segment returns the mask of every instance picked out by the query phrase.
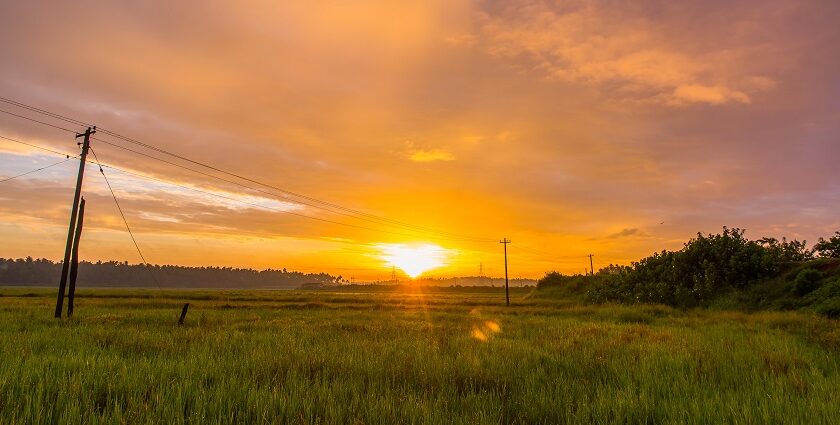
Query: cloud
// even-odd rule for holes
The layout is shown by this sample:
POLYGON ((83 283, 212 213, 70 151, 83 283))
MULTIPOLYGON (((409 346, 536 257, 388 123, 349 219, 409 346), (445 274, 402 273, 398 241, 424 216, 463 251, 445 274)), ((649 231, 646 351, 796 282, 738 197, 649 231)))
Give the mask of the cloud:
POLYGON ((674 90, 672 103, 677 104, 686 102, 707 103, 717 105, 726 103, 732 101, 743 103, 750 103, 750 98, 745 93, 727 88, 722 86, 707 86, 692 84, 687 85, 681 85, 674 90))
POLYGON ((646 237, 650 235, 643 230, 638 228, 625 228, 620 231, 606 236, 607 239, 614 239, 633 236, 640 237, 646 237))
POLYGON ((686 16, 667 16, 673 11, 664 5, 658 13, 674 20, 670 22, 660 22, 648 8, 597 1, 551 4, 547 2, 525 0, 487 11, 483 17, 481 30, 485 40, 484 46, 492 55, 515 61, 519 65, 550 80, 581 84, 603 89, 614 97, 651 101, 667 105, 694 103, 721 104, 751 102, 746 90, 769 90, 775 86, 772 78, 751 74, 751 69, 739 69, 755 55, 754 45, 734 45, 731 41, 723 39, 709 45, 692 40, 681 43, 672 26, 686 16))
POLYGON ((441 149, 437 149, 425 150, 419 149, 411 152, 409 157, 412 161, 419 162, 446 161, 451 161, 455 159, 451 153, 441 149))
MULTIPOLYGON (((760 235, 786 236, 779 223, 802 222, 796 232, 809 241, 834 232, 840 206, 838 85, 840 28, 836 24, 840 2, 769 0, 756 7, 755 2, 570 0, 564 1, 486 0, 471 2, 375 2, 325 6, 269 1, 246 8, 223 2, 206 7, 152 0, 89 6, 11 1, 0 15, 0 56, 16 58, 0 67, 0 92, 7 97, 86 121, 171 151, 287 190, 414 225, 470 235, 485 235, 501 228, 512 240, 561 254, 595 252, 602 261, 629 261, 666 247, 677 248, 697 231, 719 231, 722 224, 741 225, 760 235), (649 237, 633 227, 666 220, 668 225, 649 227, 649 237), (67 61, 96 62, 96 67, 66 67, 67 61), (85 18, 102 24, 92 27, 74 25, 85 18)), ((106 170, 141 244, 176 263, 253 265, 293 261, 317 269, 336 264, 370 264, 370 259, 343 251, 330 257, 297 258, 302 243, 312 252, 357 243, 429 242, 429 234, 393 227, 370 217, 352 217, 300 204, 265 187, 253 191, 96 142, 95 149, 103 162, 181 186, 135 180, 106 170), (243 237, 265 238, 262 250, 240 244, 243 237), (294 244, 271 243, 280 236, 295 238, 294 244)), ((0 255, 61 255, 75 170, 70 162, 3 184, 0 206, 0 255), (25 232, 50 224, 51 243, 25 232), (38 221, 24 231, 16 225, 28 217, 38 221)), ((96 257, 134 259, 135 253, 99 173, 90 172, 84 184, 92 231, 114 232, 97 246, 96 257)), ((0 113, 0 134, 67 152, 78 150, 72 136, 0 113)), ((451 272, 473 274, 479 261, 491 268, 499 245, 442 240, 433 242, 466 252, 451 272)), ((35 158, 0 140, 0 175, 24 172, 60 159, 35 158)), ((515 272, 537 277, 555 264, 522 261, 515 272)))
POLYGON ((417 162, 451 161, 455 159, 454 155, 450 152, 444 149, 436 148, 425 149, 416 147, 413 141, 406 141, 404 153, 407 158, 412 161, 417 162))

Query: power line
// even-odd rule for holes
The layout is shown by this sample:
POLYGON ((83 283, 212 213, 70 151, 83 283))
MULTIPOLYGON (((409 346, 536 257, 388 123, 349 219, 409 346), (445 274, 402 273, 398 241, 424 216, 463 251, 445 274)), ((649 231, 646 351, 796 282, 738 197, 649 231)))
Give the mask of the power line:
MULTIPOLYGON (((183 169, 208 177, 215 179, 280 199, 283 201, 301 204, 324 210, 336 214, 358 219, 364 220, 364 218, 345 213, 334 211, 308 203, 280 197, 274 193, 250 186, 228 179, 210 174, 141 152, 135 150, 127 147, 112 143, 102 139, 94 137, 93 139, 111 146, 183 169)), ((298 213, 278 209, 278 211, 294 215, 324 222, 357 228, 376 232, 380 232, 392 234, 400 236, 417 237, 413 235, 385 230, 371 228, 352 224, 345 223, 298 213)), ((483 242, 485 240, 466 237, 460 237, 436 236, 426 236, 436 239, 446 240, 483 242)), ((408 230, 418 232, 417 230, 406 229, 408 230)), ((381 225, 382 223, 373 222, 381 225)))
MULTIPOLYGON (((111 165, 100 163, 97 157, 97 163, 100 167, 109 168, 140 178, 178 187, 215 197, 232 201, 255 207, 310 219, 338 225, 376 232, 379 232, 408 237, 414 237, 414 235, 389 231, 388 230, 376 229, 331 220, 307 215, 250 202, 213 192, 202 190, 197 188, 176 183, 128 171, 124 169, 111 165)), ((13 139, 0 136, 5 139, 25 144, 29 146, 65 155, 65 154, 42 147, 38 145, 23 142, 13 139)))
POLYGON ((0 135, 0 139, 4 139, 13 142, 25 145, 46 151, 68 157, 72 155, 65 153, 54 150, 37 145, 26 142, 21 141, 17 139, 12 138, 0 135))
MULTIPOLYGON (((315 205, 305 202, 293 201, 338 214, 334 209, 342 210, 350 214, 343 214, 358 219, 374 220, 379 224, 386 224, 406 228, 412 231, 443 235, 448 237, 479 242, 492 242, 494 239, 477 237, 442 231, 412 224, 368 213, 291 191, 254 179, 213 166, 206 163, 194 160, 186 157, 117 133, 106 129, 98 128, 100 132, 133 144, 189 162, 229 176, 275 190, 289 196, 306 200, 319 205, 315 205)), ((0 97, 0 101, 34 112, 42 114, 77 125, 87 125, 87 123, 13 100, 0 97)), ((67 131, 73 131, 67 129, 20 115, 6 112, 15 116, 67 131)), ((185 167, 147 155, 145 156, 183 168, 190 169, 185 167)), ((120 146, 106 142, 101 139, 95 139, 101 142, 107 143, 113 146, 120 146)), ((214 178, 219 177, 204 173, 204 175, 214 178)), ((257 190, 252 187, 244 186, 252 190, 257 190)), ((141 153, 131 150, 135 153, 141 153)))
POLYGON ((63 164, 71 160, 79 158, 77 157, 69 157, 64 160, 33 170, 20 174, 0 180, 0 183, 6 182, 11 180, 31 174, 40 171, 59 165, 63 164))
MULTIPOLYGON (((227 179, 197 170, 150 155, 119 145, 108 142, 99 138, 94 138, 94 140, 146 157, 196 173, 205 176, 209 177, 241 187, 252 190, 277 198, 276 194, 246 185, 227 179)), ((411 235, 384 230, 379 230, 361 226, 340 222, 289 211, 271 208, 289 214, 329 223, 358 228, 371 231, 388 233, 401 236, 416 237, 411 235)), ((352 218, 359 218, 349 214, 327 210, 334 213, 352 218)), ((303 205, 318 207, 307 203, 302 203, 303 205)), ((291 203, 301 203, 295 200, 291 203)), ((283 201, 290 201, 284 198, 283 201)), ((442 237, 438 239, 448 239, 442 237)), ((250 204, 252 205, 261 206, 256 204, 250 204)))
POLYGON ((0 109, 0 112, 3 113, 33 122, 51 127, 57 129, 73 133, 76 133, 76 131, 59 126, 42 121, 29 117, 10 112, 2 109, 0 109))
MULTIPOLYGON (((259 189, 217 176, 197 170, 169 161, 146 154, 123 146, 112 143, 102 139, 93 137, 94 140, 152 159, 187 170, 212 178, 272 196, 273 197, 279 197, 275 194, 259 189)), ((412 235, 384 230, 380 230, 311 216, 278 209, 274 210, 294 215, 324 222, 357 228, 376 232, 380 232, 409 237, 416 237, 416 235, 412 235)), ((4 139, 51 152, 66 155, 60 152, 11 138, 0 136, 4 139)), ((59 129, 71 132, 74 132, 71 130, 19 115, 0 110, 9 114, 59 129)), ((353 218, 361 218, 349 214, 333 211, 319 206, 301 202, 297 200, 293 200, 290 202, 299 203, 321 209, 337 214, 344 215, 353 218)), ((452 238, 439 237, 432 237, 436 239, 456 240, 452 238)), ((261 207, 265 207, 255 204, 250 204, 261 207)), ((232 197, 227 199, 235 200, 232 197)), ((283 199, 285 202, 289 199, 283 199)))
MULTIPOLYGON (((310 204, 304 204, 317 208, 324 208, 324 206, 345 211, 352 214, 364 216, 404 227, 409 227, 416 230, 429 231, 436 233, 449 233, 432 230, 429 230, 422 227, 375 215, 312 197, 294 192, 266 183, 215 167, 199 161, 194 160, 136 140, 108 130, 102 130, 102 132, 125 141, 192 163, 245 181, 269 188, 293 197, 299 198, 322 205, 318 206, 310 204)), ((484 240, 491 240, 486 238, 477 238, 484 240)))
MULTIPOLYGON (((98 138, 93 138, 99 142, 139 155, 201 175, 274 197, 285 201, 304 205, 335 214, 370 222, 375 224, 402 227, 409 231, 443 236, 436 236, 437 239, 481 242, 485 242, 490 239, 455 234, 453 233, 428 230, 418 226, 397 224, 397 222, 347 208, 328 204, 329 206, 318 205, 318 200, 313 198, 305 197, 310 202, 293 199, 235 181, 221 177, 179 164, 98 138), (340 209, 347 212, 337 211, 330 208, 340 209)), ((274 186, 257 182, 261 186, 267 187, 287 195, 301 196, 274 186)), ((225 173, 247 181, 256 181, 238 176, 230 173, 225 173)), ((407 236, 404 234, 384 231, 384 232, 407 236)), ((358 226, 350 225, 355 227, 364 228, 358 226)), ((347 225, 345 222, 340 224, 347 225)))
POLYGON ((218 198, 240 203, 251 206, 277 212, 328 223, 338 225, 374 232, 381 232, 399 236, 410 237, 414 237, 412 235, 384 230, 365 227, 312 216, 304 214, 250 202, 221 194, 192 187, 136 173, 111 165, 104 164, 97 162, 101 167, 110 168, 132 176, 182 188, 218 198))
POLYGON ((86 127, 92 127, 93 125, 58 114, 42 109, 33 106, 27 105, 11 99, 0 97, 0 101, 25 109, 43 114, 67 122, 86 127))
POLYGON ((160 283, 151 271, 150 266, 143 255, 134 235, 128 223, 124 213, 110 183, 96 155, 95 151, 91 147, 91 152, 92 152, 96 161, 99 166, 99 170, 104 179, 111 194, 134 245, 141 259, 142 260, 159 290, 162 290, 160 283))

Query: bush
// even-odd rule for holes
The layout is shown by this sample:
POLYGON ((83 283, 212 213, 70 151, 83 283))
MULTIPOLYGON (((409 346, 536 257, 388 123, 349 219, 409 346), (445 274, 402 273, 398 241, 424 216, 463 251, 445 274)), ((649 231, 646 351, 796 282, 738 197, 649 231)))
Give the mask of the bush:
POLYGON ((757 242, 746 239, 743 230, 724 228, 720 235, 705 235, 699 232, 696 238, 687 242, 682 250, 674 252, 663 251, 634 263, 630 267, 622 268, 610 267, 611 272, 604 274, 605 283, 594 288, 587 294, 589 299, 603 301, 658 303, 682 307, 707 305, 717 296, 732 289, 742 289, 754 282, 775 275, 778 270, 777 251, 766 248, 757 242))
POLYGON ((662 251, 626 266, 611 265, 600 270, 593 276, 563 276, 557 273, 550 273, 537 285, 540 290, 547 289, 553 295, 582 295, 586 301, 600 303, 606 302, 660 304, 681 308, 714 306, 718 308, 785 309, 808 309, 830 317, 840 317, 840 260, 813 257, 815 251, 821 257, 840 256, 840 232, 828 240, 820 238, 813 251, 807 249, 804 241, 765 238, 755 241, 745 238, 743 229, 724 227, 721 234, 698 234, 678 251, 662 251))
POLYGON ((813 307, 814 311, 820 314, 833 318, 840 318, 840 275, 827 280, 817 289, 813 291, 805 298, 813 307))
POLYGON ((550 272, 537 282, 537 289, 539 294, 551 297, 578 297, 584 294, 588 287, 597 279, 592 276, 585 276, 581 275, 569 276, 563 275, 557 272, 550 272))
POLYGON ((809 268, 800 271, 796 276, 794 283, 794 292, 798 295, 802 296, 810 293, 819 288, 824 275, 817 270, 809 268))

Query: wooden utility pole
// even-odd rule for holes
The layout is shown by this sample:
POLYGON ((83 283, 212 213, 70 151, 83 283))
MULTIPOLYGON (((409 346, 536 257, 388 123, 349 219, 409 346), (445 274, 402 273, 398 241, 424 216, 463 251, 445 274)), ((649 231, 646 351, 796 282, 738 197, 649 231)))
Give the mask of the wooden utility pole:
POLYGON ((60 280, 55 311, 55 318, 61 318, 62 314, 64 300, 70 260, 77 218, 87 154, 89 148, 90 138, 96 131, 96 127, 88 127, 84 134, 76 134, 76 138, 83 137, 82 148, 80 158, 80 162, 75 191, 72 207, 64 258, 60 280))
POLYGON ((507 244, 512 242, 506 238, 499 242, 504 245, 504 255, 505 277, 505 286, 506 302, 506 306, 510 306, 509 293, 509 286, 508 271, 507 254, 506 250, 507 244))
POLYGON ((588 256, 590 260, 590 275, 592 275, 594 276, 593 255, 594 254, 589 254, 588 256))
POLYGON ((68 302, 67 316, 68 318, 72 316, 74 308, 74 302, 76 283, 78 271, 78 256, 80 240, 83 226, 85 206, 85 200, 82 196, 79 207, 78 218, 74 238, 69 275, 68 302))

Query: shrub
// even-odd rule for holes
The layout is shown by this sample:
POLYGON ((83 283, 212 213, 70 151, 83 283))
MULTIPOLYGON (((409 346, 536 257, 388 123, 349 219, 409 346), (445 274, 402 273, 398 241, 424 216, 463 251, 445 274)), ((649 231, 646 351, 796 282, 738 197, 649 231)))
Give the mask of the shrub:
POLYGON ((800 271, 797 275, 794 281, 794 292, 798 295, 802 296, 810 293, 819 288, 823 275, 822 273, 814 269, 808 268, 800 271))
POLYGON ((821 286, 807 295, 806 299, 813 307, 814 311, 820 314, 833 318, 840 318, 840 276, 836 276, 823 282, 821 286))
POLYGON ((548 273, 542 278, 537 282, 537 289, 545 289, 549 287, 555 286, 559 286, 563 283, 565 276, 555 271, 548 273))
POLYGON ((584 294, 586 290, 596 279, 595 277, 579 275, 569 276, 563 275, 557 272, 550 272, 537 282, 537 289, 541 295, 552 297, 578 297, 584 294))
POLYGON ((698 233, 697 237, 686 243, 682 250, 674 252, 662 251, 634 263, 630 267, 622 268, 610 267, 611 272, 604 274, 606 288, 599 286, 592 289, 587 298, 603 301, 658 303, 682 307, 708 305, 716 296, 733 288, 741 289, 756 281, 773 275, 778 271, 777 252, 769 250, 757 242, 746 239, 742 229, 724 227, 721 234, 715 235, 698 233))

